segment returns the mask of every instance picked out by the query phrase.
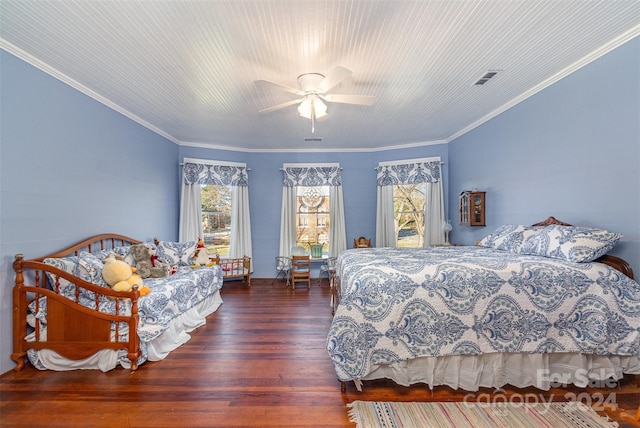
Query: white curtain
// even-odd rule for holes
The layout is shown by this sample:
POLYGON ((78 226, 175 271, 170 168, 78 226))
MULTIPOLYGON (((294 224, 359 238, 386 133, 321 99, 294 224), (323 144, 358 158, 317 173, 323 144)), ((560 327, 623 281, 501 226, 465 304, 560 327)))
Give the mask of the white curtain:
POLYGON ((403 184, 426 183, 425 219, 424 246, 435 245, 444 243, 444 234, 443 230, 444 218, 444 206, 443 189, 440 157, 436 158, 408 160, 382 163, 378 166, 377 183, 376 247, 397 246, 397 240, 394 217, 393 196, 393 186, 403 184))
POLYGON ((187 183, 182 179, 182 187, 180 213, 179 234, 179 241, 182 242, 194 241, 203 236, 202 221, 201 196, 201 186, 197 183, 187 183))
POLYGON ((229 254, 229 258, 237 258, 245 256, 252 257, 251 228, 249 210, 249 198, 247 186, 233 186, 231 194, 232 200, 232 209, 230 231, 231 238, 229 254))
POLYGON ((395 247, 397 244, 397 240, 394 217, 393 194, 393 186, 377 186, 377 204, 376 227, 376 238, 375 247, 395 247))
POLYGON ((287 257, 291 256, 291 248, 296 245, 296 195, 297 197, 296 187, 290 186, 290 187, 284 185, 282 193, 281 223, 280 234, 279 255, 287 257))
POLYGON ((246 165, 238 163, 185 158, 183 168, 179 234, 179 238, 182 242, 195 240, 199 237, 203 237, 202 223, 201 196, 200 185, 219 185, 232 186, 232 212, 230 257, 240 257, 246 255, 251 257, 252 251, 248 189, 248 178, 246 165))
POLYGON ((330 186, 330 199, 331 203, 330 210, 330 230, 329 257, 336 257, 347 248, 346 243, 346 232, 344 210, 344 206, 342 186, 330 186))
POLYGON ((301 187, 330 186, 329 252, 329 256, 336 256, 347 248, 346 243, 346 230, 344 212, 344 204, 341 183, 340 165, 333 164, 283 164, 283 185, 279 252, 280 256, 289 256, 292 247, 296 245, 296 205, 297 187, 301 187))
POLYGON ((426 187, 425 222, 425 229, 424 246, 437 245, 444 244, 444 234, 443 230, 444 222, 444 204, 442 180, 435 182, 430 182, 426 183, 426 187))

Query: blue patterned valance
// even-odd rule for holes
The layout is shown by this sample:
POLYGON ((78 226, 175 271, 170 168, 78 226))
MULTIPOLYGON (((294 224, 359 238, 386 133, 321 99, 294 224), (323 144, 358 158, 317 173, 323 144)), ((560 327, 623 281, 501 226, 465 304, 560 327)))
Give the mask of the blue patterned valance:
POLYGON ((321 186, 341 186, 341 175, 340 168, 337 164, 336 166, 283 166, 283 187, 306 186, 306 187, 321 186))
POLYGON ((201 164, 188 162, 184 164, 184 170, 183 174, 185 184, 220 185, 227 185, 240 187, 244 187, 248 186, 248 176, 246 166, 234 165, 229 165, 201 164))
POLYGON ((383 186, 405 184, 411 184, 427 182, 436 182, 440 181, 440 161, 430 161, 428 162, 420 162, 403 164, 381 165, 377 167, 377 186, 383 186))

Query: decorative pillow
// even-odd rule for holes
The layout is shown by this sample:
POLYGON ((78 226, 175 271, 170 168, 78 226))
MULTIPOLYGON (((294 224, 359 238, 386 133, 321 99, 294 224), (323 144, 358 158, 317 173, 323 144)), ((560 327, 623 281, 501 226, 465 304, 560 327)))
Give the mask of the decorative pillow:
MULTIPOLYGON (((51 265, 64 271, 71 274, 74 274, 78 263, 78 256, 69 256, 71 257, 57 258, 47 258, 42 261, 45 263, 51 265)), ((75 285, 69 281, 63 278, 59 278, 58 283, 59 289, 61 294, 67 297, 72 296, 75 292, 75 285)), ((46 272, 52 289, 55 287, 55 277, 52 273, 46 272)))
POLYGON ((81 252, 78 257, 78 263, 74 274, 78 277, 88 282, 101 286, 108 287, 102 276, 102 270, 104 266, 103 261, 91 253, 85 252, 81 252))
POLYGON ((540 230, 534 235, 528 237, 521 247, 519 253, 524 254, 530 254, 576 262, 592 262, 609 251, 621 240, 622 234, 614 233, 599 229, 586 227, 551 225, 540 230))
POLYGON ((500 242, 495 248, 501 250, 507 251, 513 253, 521 253, 521 248, 528 239, 536 234, 540 228, 531 226, 525 226, 525 230, 519 230, 509 233, 502 238, 500 242))
POLYGON ((130 246, 122 246, 120 247, 115 247, 111 249, 107 249, 91 253, 92 254, 102 261, 110 254, 114 253, 118 255, 123 257, 124 261, 128 263, 129 265, 133 265, 134 262, 133 257, 130 252, 130 246))
POLYGON ((478 245, 481 246, 493 248, 497 248, 499 246, 504 244, 505 239, 509 238, 513 239, 509 234, 520 232, 525 230, 531 226, 515 225, 503 225, 487 236, 481 240, 478 245))
POLYGON ((156 254, 161 260, 170 265, 186 266, 190 265, 189 257, 195 250, 197 245, 197 241, 186 242, 182 243, 178 242, 174 242, 160 241, 156 247, 156 254))

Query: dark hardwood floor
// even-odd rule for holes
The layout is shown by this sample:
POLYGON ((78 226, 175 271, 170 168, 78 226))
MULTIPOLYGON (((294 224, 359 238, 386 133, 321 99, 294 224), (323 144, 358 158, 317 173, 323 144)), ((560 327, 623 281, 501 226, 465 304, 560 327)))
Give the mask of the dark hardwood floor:
MULTIPOLYGON (((166 426, 245 427, 354 427, 348 420, 345 404, 355 400, 388 401, 462 401, 468 392, 438 386, 432 391, 422 385, 405 388, 388 381, 366 381, 363 392, 357 392, 352 382, 343 394, 325 348, 326 335, 331 321, 330 296, 327 280, 319 287, 314 280, 311 291, 301 286, 295 290, 287 289, 281 280, 271 286, 271 279, 253 279, 250 290, 239 281, 225 282, 222 292, 224 303, 218 311, 210 316, 206 325, 192 333, 192 339, 160 362, 146 362, 134 374, 121 368, 109 372, 89 371, 56 372, 39 371, 28 365, 22 372, 9 372, 0 376, 0 426, 76 426, 161 427, 166 426)), ((634 386, 640 379, 631 376, 614 389, 560 389, 543 392, 535 389, 507 389, 505 395, 530 393, 561 401, 566 393, 608 396, 614 392, 619 409, 606 412, 623 427, 633 426, 623 420, 622 412, 634 414, 640 400, 640 386, 634 386)), ((492 389, 476 393, 490 394, 492 389)))

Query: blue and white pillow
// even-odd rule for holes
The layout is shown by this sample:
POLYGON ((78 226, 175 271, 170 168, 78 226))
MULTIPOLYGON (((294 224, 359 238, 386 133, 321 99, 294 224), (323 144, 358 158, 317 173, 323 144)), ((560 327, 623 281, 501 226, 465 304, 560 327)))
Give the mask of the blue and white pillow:
POLYGON ((531 226, 525 226, 524 230, 518 230, 510 233, 505 236, 502 240, 495 248, 501 250, 507 251, 513 253, 522 253, 521 250, 522 246, 532 237, 536 235, 540 228, 531 226))
POLYGON ((526 238, 519 251, 522 254, 528 254, 560 259, 573 262, 590 262, 595 260, 610 251, 622 238, 622 234, 610 232, 601 229, 573 226, 550 225, 540 230, 535 234, 526 238))
POLYGON ((116 254, 123 257, 124 261, 133 267, 134 261, 133 256, 131 255, 129 246, 119 246, 121 247, 116 247, 109 249, 102 250, 91 253, 95 256, 102 261, 110 254, 116 254))
POLYGON ((481 240, 477 245, 517 253, 520 247, 526 238, 535 232, 538 228, 533 226, 517 225, 503 225, 481 240))
POLYGON ((81 252, 78 257, 78 261, 75 273, 76 276, 88 282, 105 287, 109 287, 104 280, 102 276, 102 272, 104 265, 103 261, 99 259, 96 255, 86 252, 81 252))
POLYGON ((197 245, 197 241, 183 242, 185 243, 177 242, 160 241, 156 247, 156 255, 163 261, 170 265, 186 266, 190 266, 190 257, 195 250, 197 245))
MULTIPOLYGON (((70 274, 75 274, 78 262, 78 256, 68 256, 70 257, 58 258, 45 258, 43 262, 62 270, 70 274)), ((65 296, 73 296, 75 293, 75 285, 66 279, 59 277, 58 279, 58 286, 61 294, 65 296)), ((55 289, 56 276, 49 272, 46 273, 52 289, 55 289)))

